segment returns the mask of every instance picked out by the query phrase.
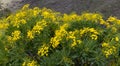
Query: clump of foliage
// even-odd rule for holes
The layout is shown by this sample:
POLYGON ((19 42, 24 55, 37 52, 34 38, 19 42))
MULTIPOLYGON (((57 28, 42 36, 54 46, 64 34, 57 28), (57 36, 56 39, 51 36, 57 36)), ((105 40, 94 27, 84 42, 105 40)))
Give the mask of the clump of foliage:
POLYGON ((96 13, 84 13, 80 15, 74 14, 76 13, 66 14, 60 14, 59 12, 55 12, 49 9, 44 8, 40 9, 41 8, 36 7, 32 9, 29 8, 29 3, 22 8, 22 9, 17 12, 13 14, 12 14, 6 18, 0 20, 0 65, 3 66, 54 66, 110 66, 108 65, 119 66, 120 64, 120 48, 120 20, 115 17, 110 16, 107 20, 104 20, 102 16, 100 14, 96 13))

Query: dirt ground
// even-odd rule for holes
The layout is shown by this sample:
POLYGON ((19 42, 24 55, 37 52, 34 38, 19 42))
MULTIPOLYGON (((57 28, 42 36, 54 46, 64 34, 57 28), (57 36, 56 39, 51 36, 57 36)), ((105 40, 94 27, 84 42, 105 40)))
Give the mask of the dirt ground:
MULTIPOLYGON (((9 8, 12 12, 14 12, 22 7, 23 5, 28 3, 31 4, 31 7, 37 6, 41 8, 44 7, 46 7, 52 9, 56 11, 58 11, 62 13, 68 13, 75 12, 79 14, 81 14, 81 13, 86 11, 91 12, 97 12, 102 14, 106 17, 111 16, 115 16, 119 18, 120 18, 120 0, 11 0, 11 2, 7 3, 7 6, 5 7, 9 8)), ((5 0, 3 1, 7 1, 9 0, 5 0)))

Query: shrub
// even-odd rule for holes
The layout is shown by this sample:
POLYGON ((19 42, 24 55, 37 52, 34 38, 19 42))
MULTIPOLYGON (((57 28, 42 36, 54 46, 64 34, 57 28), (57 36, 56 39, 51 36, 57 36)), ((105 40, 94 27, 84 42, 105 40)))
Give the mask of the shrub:
POLYGON ((22 8, 22 9, 15 13, 7 17, 0 20, 0 65, 3 66, 54 66, 107 66, 112 65, 119 66, 120 64, 119 47, 120 49, 120 20, 115 17, 110 16, 107 20, 103 19, 102 15, 101 15, 97 13, 84 13, 80 15, 74 14, 76 13, 66 14, 60 14, 59 12, 55 12, 49 9, 45 8, 39 9, 41 8, 35 7, 32 9, 29 8, 29 3, 22 8))

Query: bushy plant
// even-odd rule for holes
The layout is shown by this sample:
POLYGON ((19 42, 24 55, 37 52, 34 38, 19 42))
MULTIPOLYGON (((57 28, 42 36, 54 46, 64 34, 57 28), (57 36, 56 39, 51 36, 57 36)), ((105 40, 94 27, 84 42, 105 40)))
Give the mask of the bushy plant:
POLYGON ((97 13, 84 13, 80 15, 74 14, 76 13, 66 14, 61 14, 58 12, 56 12, 46 8, 41 9, 37 7, 32 8, 34 9, 29 8, 29 3, 22 8, 22 9, 17 12, 13 14, 12 14, 6 18, 0 20, 0 65, 3 66, 111 66, 109 65, 115 66, 119 66, 120 64, 120 58, 119 54, 120 50, 120 20, 115 17, 110 16, 107 20, 103 19, 102 15, 101 15, 97 13))

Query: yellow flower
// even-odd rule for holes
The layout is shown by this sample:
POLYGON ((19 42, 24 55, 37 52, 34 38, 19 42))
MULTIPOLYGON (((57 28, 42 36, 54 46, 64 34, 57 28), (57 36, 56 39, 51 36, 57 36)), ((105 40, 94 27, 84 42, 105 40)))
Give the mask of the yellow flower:
POLYGON ((22 66, 26 66, 26 62, 24 62, 23 61, 22 66))
POLYGON ((113 32, 117 32, 117 28, 116 27, 112 27, 112 30, 113 32))
POLYGON ((101 25, 105 24, 105 21, 103 19, 100 19, 100 24, 103 24, 101 25))
POLYGON ((101 18, 102 20, 102 16, 100 14, 94 13, 83 13, 81 16, 82 20, 93 21, 94 22, 98 22, 101 18))
POLYGON ((100 34, 93 28, 89 28, 89 31, 97 35, 100 34))
POLYGON ((81 44, 83 42, 81 40, 77 40, 78 44, 81 44))
POLYGON ((26 65, 29 66, 37 66, 37 64, 34 60, 30 62, 26 65))
POLYGON ((8 36, 7 39, 9 42, 12 42, 12 37, 10 36, 8 36))
POLYGON ((27 23, 25 19, 21 19, 20 21, 22 24, 26 24, 27 23))
POLYGON ((109 44, 104 42, 103 44, 102 42, 102 47, 109 47, 109 44))
POLYGON ((24 12, 19 12, 14 16, 19 19, 25 17, 26 16, 26 12, 22 11, 24 12))
POLYGON ((7 23, 0 23, 0 30, 3 29, 1 30, 8 28, 9 24, 7 23))
POLYGON ((44 18, 49 18, 51 16, 49 12, 45 11, 43 13, 42 11, 42 16, 44 16, 44 18))
POLYGON ((104 42, 103 44, 102 42, 102 51, 106 57, 107 58, 111 55, 116 53, 116 47, 114 46, 109 45, 109 44, 104 42))
POLYGON ((73 39, 73 43, 72 43, 71 47, 75 47, 77 44, 75 39, 73 39))
POLYGON ((97 40, 98 36, 94 34, 92 34, 91 37, 93 40, 97 40))
POLYGON ((20 39, 21 36, 20 35, 21 32, 19 30, 15 30, 17 31, 12 32, 12 40, 15 41, 19 39, 20 39))
POLYGON ((13 32, 12 31, 12 35, 7 37, 7 40, 11 43, 16 41, 20 39, 21 38, 20 34, 22 33, 18 30, 17 30, 13 32))
POLYGON ((103 51, 104 55, 105 53, 106 58, 107 58, 111 55, 115 53, 116 53, 116 47, 112 46, 111 47, 104 50, 103 51))
POLYGON ((49 48, 49 47, 44 44, 41 48, 38 49, 38 53, 37 54, 42 57, 43 56, 48 56, 49 48))
POLYGON ((65 24, 61 26, 60 25, 60 29, 55 31, 55 36, 51 38, 50 44, 51 43, 53 48, 56 48, 60 43, 60 42, 65 35, 66 37, 67 31, 65 29, 68 25, 69 24, 65 24))
POLYGON ((22 66, 37 66, 37 62, 33 60, 33 61, 28 62, 24 62, 23 61, 22 66))
POLYGON ((91 28, 87 27, 87 28, 80 29, 80 36, 83 37, 85 35, 87 35, 91 37, 92 39, 97 40, 98 36, 96 36, 100 34, 97 32, 98 31, 93 28, 91 28), (89 33, 93 35, 91 35, 87 34, 89 33))
POLYGON ((33 27, 32 32, 34 33, 38 33, 39 35, 41 30, 42 31, 44 27, 48 26, 45 24, 47 24, 45 20, 40 21, 42 22, 37 22, 35 26, 33 27))
POLYGON ((115 22, 117 19, 118 18, 114 17, 110 16, 107 21, 111 22, 115 22))
POLYGON ((71 15, 64 14, 63 17, 63 21, 68 22, 74 20, 81 20, 80 16, 79 16, 76 14, 69 14, 71 15))
POLYGON ((117 41, 118 43, 119 39, 118 37, 117 37, 115 37, 115 41, 117 41))
POLYGON ((27 37, 30 39, 33 39, 34 37, 33 32, 29 30, 27 33, 27 37))
POLYGON ((33 15, 36 16, 42 11, 37 7, 34 7, 33 11, 33 15))
POLYGON ((50 44, 51 43, 53 48, 56 48, 60 43, 61 38, 60 38, 55 37, 51 38, 50 44))
POLYGON ((23 6, 22 9, 23 10, 25 10, 29 8, 29 4, 27 4, 23 6))
POLYGON ((32 31, 36 33, 40 33, 40 30, 44 29, 41 27, 43 26, 35 25, 32 30, 32 31))

